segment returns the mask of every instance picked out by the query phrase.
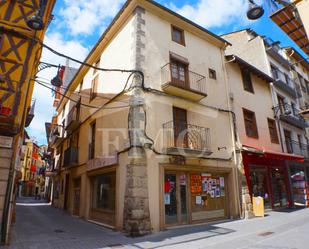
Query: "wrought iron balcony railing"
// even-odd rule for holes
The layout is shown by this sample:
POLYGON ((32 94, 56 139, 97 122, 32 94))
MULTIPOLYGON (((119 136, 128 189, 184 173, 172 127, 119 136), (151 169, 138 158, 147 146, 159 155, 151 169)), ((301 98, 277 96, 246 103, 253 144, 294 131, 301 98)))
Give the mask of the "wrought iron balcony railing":
POLYGON ((184 123, 180 123, 172 121, 163 124, 164 140, 164 146, 168 154, 193 155, 203 157, 201 156, 206 156, 211 154, 210 129, 208 128, 202 127, 195 125, 184 123))
POLYGON ((65 151, 64 156, 64 166, 73 166, 77 164, 78 164, 78 149, 79 148, 72 146, 70 147, 65 151))
POLYGON ((168 63, 161 68, 161 76, 162 86, 163 90, 171 93, 172 94, 187 98, 190 98, 194 100, 199 100, 207 96, 206 87, 206 76, 191 71, 186 69, 182 72, 172 72, 171 63, 168 63), (183 74, 180 76, 177 74, 183 74))
POLYGON ((304 156, 305 158, 309 158, 309 146, 306 144, 300 143, 296 141, 292 140, 288 140, 290 141, 286 141, 287 152, 293 154, 304 156))
POLYGON ((300 110, 289 104, 282 104, 284 105, 279 105, 275 107, 274 108, 275 116, 279 116, 279 118, 287 123, 288 123, 302 129, 308 127, 306 120, 299 115, 300 111, 300 110))
POLYGON ((80 124, 79 115, 80 110, 79 105, 74 105, 76 106, 73 106, 67 116, 65 124, 65 129, 68 130, 72 130, 74 129, 80 124))

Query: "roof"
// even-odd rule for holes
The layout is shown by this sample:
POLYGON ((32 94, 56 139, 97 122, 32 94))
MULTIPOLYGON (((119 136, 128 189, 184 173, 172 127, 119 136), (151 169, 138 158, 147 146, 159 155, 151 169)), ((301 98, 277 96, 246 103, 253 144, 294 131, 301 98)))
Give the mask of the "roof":
MULTIPOLYGON (((144 3, 148 3, 153 6, 158 8, 176 17, 193 26, 198 29, 214 38, 223 44, 231 45, 233 45, 223 38, 217 35, 197 24, 188 19, 173 11, 156 2, 152 0, 145 0, 141 1, 135 0, 127 0, 124 4, 120 10, 111 22, 92 49, 84 61, 84 63, 88 62, 91 58, 93 54, 98 48, 100 44, 107 36, 110 31, 115 24, 120 18, 121 16, 128 7, 133 2, 137 3, 137 6, 143 6, 144 3)), ((67 94, 71 85, 81 72, 82 68, 85 66, 81 65, 75 74, 67 88, 64 94, 65 95, 67 94)), ((61 100, 57 108, 58 109, 61 105, 62 102, 64 98, 61 98, 61 100)))
POLYGON ((286 48, 282 48, 291 54, 289 55, 294 58, 296 61, 297 62, 303 65, 306 69, 307 70, 309 71, 309 62, 308 64, 309 57, 306 58, 301 55, 295 48, 291 47, 284 47, 286 48))
POLYGON ((238 63, 240 67, 248 70, 254 74, 258 77, 266 81, 267 82, 273 82, 274 80, 273 78, 263 72, 247 62, 239 57, 235 55, 226 55, 228 56, 224 56, 229 60, 234 59, 234 62, 238 63))
POLYGON ((294 6, 293 5, 289 5, 280 9, 273 13, 270 17, 291 39, 308 55, 309 55, 309 40, 307 35, 303 24, 301 20, 295 16, 294 12, 295 12, 294 6))

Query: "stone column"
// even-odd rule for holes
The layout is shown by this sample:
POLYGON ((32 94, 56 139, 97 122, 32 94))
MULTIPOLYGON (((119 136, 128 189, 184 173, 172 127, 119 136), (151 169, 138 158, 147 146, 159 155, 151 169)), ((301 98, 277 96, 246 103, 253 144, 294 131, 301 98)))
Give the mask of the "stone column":
POLYGON ((137 74, 134 80, 134 87, 131 100, 130 99, 129 121, 129 135, 131 148, 128 153, 129 157, 129 162, 127 166, 126 183, 126 188, 124 204, 124 230, 132 236, 140 236, 149 233, 151 230, 149 206, 148 189, 147 161, 146 152, 145 150, 151 146, 151 141, 148 140, 146 136, 144 126, 145 128, 146 114, 144 108, 144 94, 141 85, 141 77, 137 74))

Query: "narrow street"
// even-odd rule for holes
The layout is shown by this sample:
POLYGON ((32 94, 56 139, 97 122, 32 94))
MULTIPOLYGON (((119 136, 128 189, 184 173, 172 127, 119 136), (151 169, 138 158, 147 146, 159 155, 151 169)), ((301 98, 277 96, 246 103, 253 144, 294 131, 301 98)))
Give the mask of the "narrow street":
POLYGON ((63 211, 56 209, 45 203, 28 198, 24 198, 18 202, 17 211, 17 221, 13 228, 11 247, 4 247, 8 249, 90 249, 113 248, 181 248, 234 249, 304 249, 308 248, 309 239, 307 233, 309 229, 309 209, 291 210, 284 210, 281 212, 271 212, 264 218, 257 218, 245 221, 241 220, 214 223, 206 225, 189 226, 165 231, 147 236, 138 238, 129 238, 120 233, 111 230, 68 215, 63 211))

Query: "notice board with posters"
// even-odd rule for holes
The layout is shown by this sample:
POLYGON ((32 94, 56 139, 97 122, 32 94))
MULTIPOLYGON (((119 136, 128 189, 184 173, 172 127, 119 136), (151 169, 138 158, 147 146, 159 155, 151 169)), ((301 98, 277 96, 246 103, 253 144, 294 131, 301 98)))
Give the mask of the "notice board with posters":
POLYGON ((225 176, 220 174, 200 173, 195 173, 190 175, 191 196, 191 200, 192 220, 205 220, 210 219, 221 218, 225 217, 227 204, 226 203, 226 197, 227 199, 225 176))

